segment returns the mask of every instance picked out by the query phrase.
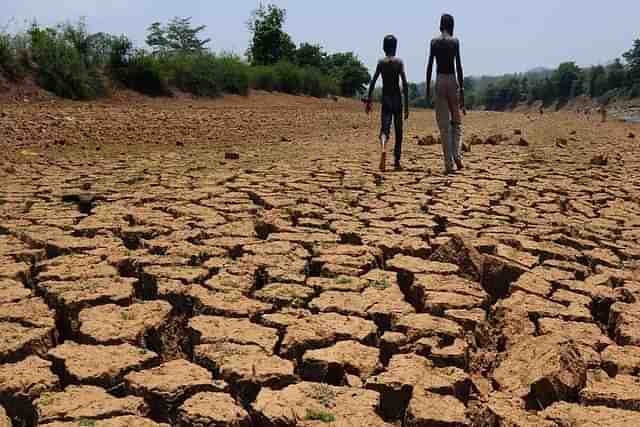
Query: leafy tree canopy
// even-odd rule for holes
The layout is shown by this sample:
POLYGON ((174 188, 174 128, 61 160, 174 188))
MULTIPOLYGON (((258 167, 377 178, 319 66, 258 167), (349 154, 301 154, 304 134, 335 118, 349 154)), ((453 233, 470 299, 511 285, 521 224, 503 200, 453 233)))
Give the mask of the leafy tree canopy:
POLYGON ((272 4, 265 6, 261 3, 259 8, 254 11, 247 25, 252 34, 252 39, 248 50, 247 55, 252 65, 271 65, 284 60, 291 61, 294 59, 296 48, 290 36, 283 29, 286 18, 286 10, 278 7, 272 4))
POLYGON ((181 17, 175 17, 165 25, 159 22, 154 23, 147 29, 147 33, 146 43, 152 48, 155 53, 196 53, 204 51, 211 39, 201 39, 199 34, 206 29, 205 25, 193 27, 191 17, 179 18, 181 17))

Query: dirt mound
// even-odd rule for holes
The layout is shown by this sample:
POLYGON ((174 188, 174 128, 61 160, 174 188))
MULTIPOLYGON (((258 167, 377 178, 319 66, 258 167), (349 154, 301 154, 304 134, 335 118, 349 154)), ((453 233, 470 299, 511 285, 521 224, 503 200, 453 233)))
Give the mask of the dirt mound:
POLYGON ((7 81, 0 73, 0 103, 19 103, 40 102, 53 101, 57 99, 54 95, 39 87, 32 77, 25 77, 21 82, 13 82, 7 81))

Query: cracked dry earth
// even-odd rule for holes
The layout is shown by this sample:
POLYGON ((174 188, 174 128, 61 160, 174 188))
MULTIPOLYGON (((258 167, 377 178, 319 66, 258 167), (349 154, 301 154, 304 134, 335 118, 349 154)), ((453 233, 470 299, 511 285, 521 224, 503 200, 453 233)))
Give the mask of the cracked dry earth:
POLYGON ((0 426, 96 427, 153 426, 330 426, 627 427, 640 425, 640 160, 634 128, 620 123, 597 124, 576 116, 473 113, 465 118, 466 169, 454 176, 442 177, 440 147, 429 144, 436 127, 431 112, 414 113, 409 123, 403 172, 376 174, 375 124, 360 112, 359 104, 257 94, 250 98, 219 101, 162 100, 136 103, 5 105, 0 118, 5 147, 0 177, 0 426))

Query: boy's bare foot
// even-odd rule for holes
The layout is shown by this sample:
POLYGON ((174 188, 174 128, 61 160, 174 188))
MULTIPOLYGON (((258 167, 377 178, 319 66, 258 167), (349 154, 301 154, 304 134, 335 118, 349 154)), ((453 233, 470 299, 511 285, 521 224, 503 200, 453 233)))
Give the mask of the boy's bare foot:
POLYGON ((403 169, 400 163, 396 163, 394 166, 395 171, 399 171, 398 172, 403 170, 403 169))
POLYGON ((458 170, 462 170, 464 169, 464 165, 462 161, 463 160, 456 160, 456 165, 458 169, 458 170))
POLYGON ((383 151, 381 154, 380 167, 380 171, 382 172, 386 172, 386 152, 383 151))

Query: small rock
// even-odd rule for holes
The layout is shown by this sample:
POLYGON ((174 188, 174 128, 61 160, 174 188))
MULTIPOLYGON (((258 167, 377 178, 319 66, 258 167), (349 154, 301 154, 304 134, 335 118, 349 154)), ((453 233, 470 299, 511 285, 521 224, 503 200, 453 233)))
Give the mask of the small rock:
POLYGON ((522 136, 522 130, 518 129, 515 129, 514 131, 514 135, 520 136, 521 134, 522 136))
POLYGON ((487 145, 497 145, 503 140, 503 136, 499 134, 495 135, 493 135, 488 137, 485 141, 484 143, 487 145))
POLYGON ((631 132, 628 134, 628 138, 633 139, 635 138, 635 134, 632 132, 631 132))
POLYGON ((556 142, 556 146, 560 148, 566 148, 568 144, 568 140, 565 138, 557 138, 556 142))
POLYGON ((439 143, 439 139, 435 137, 432 135, 428 135, 422 138, 419 138, 418 143, 419 146, 437 145, 439 143))
POLYGON ((473 145, 479 145, 483 144, 483 140, 479 136, 474 134, 474 135, 471 136, 470 140, 470 144, 473 145))
POLYGON ((601 166, 606 166, 608 163, 608 155, 604 154, 601 154, 596 156, 591 159, 591 163, 592 165, 601 166))
POLYGON ((521 146, 526 147, 530 146, 530 143, 525 139, 521 137, 518 141, 518 145, 521 146))
POLYGON ((240 156, 239 153, 235 152, 226 152, 225 155, 225 159, 228 160, 239 160, 240 156))

